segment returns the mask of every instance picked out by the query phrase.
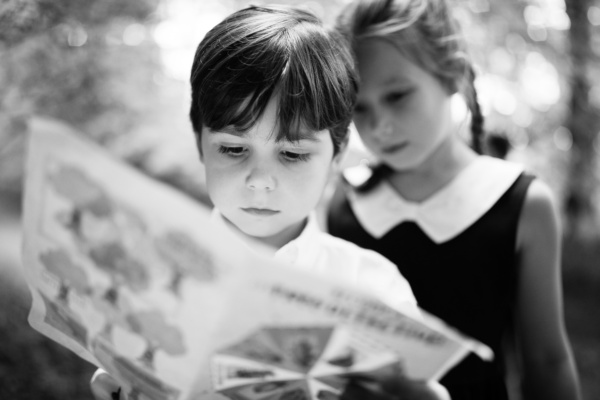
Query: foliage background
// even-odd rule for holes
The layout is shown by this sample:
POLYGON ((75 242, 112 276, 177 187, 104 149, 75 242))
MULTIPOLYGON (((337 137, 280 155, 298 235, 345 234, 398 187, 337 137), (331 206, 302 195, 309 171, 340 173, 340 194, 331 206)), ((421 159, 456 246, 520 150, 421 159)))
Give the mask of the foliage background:
MULTIPOLYGON (((189 95, 186 81, 195 47, 206 31, 226 15, 250 2, 242 0, 128 0, 1 0, 0 9, 0 277, 0 399, 91 399, 88 383, 94 368, 30 328, 26 321, 30 300, 20 269, 20 205, 23 171, 24 143, 28 132, 38 129, 72 129, 96 141, 141 170, 184 191, 206 203, 203 179, 187 114, 189 95)), ((523 163, 552 187, 561 207, 565 229, 563 263, 566 320, 582 382, 585 400, 600 399, 600 288, 599 171, 597 159, 600 152, 600 87, 597 58, 600 51, 600 4, 594 0, 517 0, 508 2, 485 0, 455 0, 455 11, 467 36, 478 74, 477 87, 490 133, 506 138, 511 147, 508 158, 523 163)), ((330 24, 346 0, 311 1, 277 0, 309 8, 330 24)), ((354 142, 348 164, 362 157, 360 145, 354 142)))

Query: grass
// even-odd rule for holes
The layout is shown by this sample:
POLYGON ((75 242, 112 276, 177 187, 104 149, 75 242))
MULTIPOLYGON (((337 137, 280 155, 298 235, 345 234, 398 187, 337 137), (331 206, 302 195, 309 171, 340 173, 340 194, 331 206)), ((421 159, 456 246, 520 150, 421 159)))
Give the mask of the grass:
POLYGON ((5 272, 14 270, 14 267, 0 265, 0 303, 2 307, 0 318, 0 336, 2 340, 0 347, 0 399, 17 400, 41 399, 46 400, 93 399, 89 386, 89 381, 95 368, 68 350, 30 328, 27 322, 27 317, 31 300, 28 292, 21 286, 16 284, 14 277, 7 277, 5 272))
POLYGON ((600 399, 600 318, 598 312, 600 308, 600 287, 596 286, 593 290, 589 288, 584 288, 580 283, 571 287, 572 282, 565 285, 565 319, 575 358, 582 386, 583 398, 587 400, 600 399))
POLYGON ((600 239, 581 242, 565 241, 564 245, 563 268, 564 272, 563 277, 565 317, 565 322, 572 346, 581 381, 584 400, 591 400, 600 399, 600 316, 599 312, 600 308, 600 239))

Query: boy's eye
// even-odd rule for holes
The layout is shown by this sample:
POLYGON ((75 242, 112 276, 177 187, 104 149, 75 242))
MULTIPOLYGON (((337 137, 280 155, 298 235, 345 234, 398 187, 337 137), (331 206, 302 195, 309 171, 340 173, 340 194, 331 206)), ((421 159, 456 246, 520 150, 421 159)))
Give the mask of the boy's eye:
POLYGON ((309 159, 310 155, 309 153, 300 153, 289 151, 282 151, 281 153, 283 158, 287 161, 291 162, 306 161, 309 159))
POLYGON ((221 153, 227 155, 231 157, 239 157, 243 155, 246 151, 245 147, 239 146, 225 146, 221 145, 218 149, 219 153, 221 153))

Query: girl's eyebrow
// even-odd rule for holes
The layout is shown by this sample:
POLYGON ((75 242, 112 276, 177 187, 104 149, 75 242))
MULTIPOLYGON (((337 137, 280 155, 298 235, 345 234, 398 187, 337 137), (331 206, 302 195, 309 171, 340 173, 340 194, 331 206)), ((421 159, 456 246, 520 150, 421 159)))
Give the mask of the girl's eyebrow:
POLYGON ((401 76, 393 75, 389 75, 391 76, 380 76, 378 80, 376 82, 379 86, 388 87, 386 86, 400 85, 407 86, 405 85, 410 85, 410 80, 405 77, 401 76))

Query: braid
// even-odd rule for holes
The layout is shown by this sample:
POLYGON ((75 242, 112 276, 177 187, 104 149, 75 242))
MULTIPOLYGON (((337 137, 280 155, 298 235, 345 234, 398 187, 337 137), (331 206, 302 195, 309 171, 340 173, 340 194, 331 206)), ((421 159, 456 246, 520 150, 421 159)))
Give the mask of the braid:
POLYGON ((469 90, 471 95, 470 101, 471 117, 471 131, 472 141, 471 146, 477 153, 481 154, 483 150, 484 122, 484 118, 480 107, 476 90, 474 85, 475 77, 475 72, 471 65, 468 72, 469 77, 468 82, 470 86, 469 90))

